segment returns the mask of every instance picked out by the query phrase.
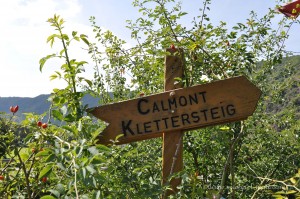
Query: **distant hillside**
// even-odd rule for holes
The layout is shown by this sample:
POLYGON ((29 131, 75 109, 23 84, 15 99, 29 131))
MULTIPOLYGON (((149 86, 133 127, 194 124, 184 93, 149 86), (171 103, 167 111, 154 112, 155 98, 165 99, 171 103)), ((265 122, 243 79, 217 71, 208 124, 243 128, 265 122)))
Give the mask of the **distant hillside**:
MULTIPOLYGON (((5 112, 9 113, 10 112, 9 107, 11 106, 18 105, 19 109, 18 114, 26 113, 31 112, 37 114, 41 114, 47 111, 49 111, 48 110, 50 106, 50 101, 49 103, 48 99, 50 96, 50 94, 44 94, 33 98, 25 97, 0 97, 0 112, 5 112)), ((83 104, 88 104, 90 108, 91 107, 99 105, 99 99, 93 97, 89 95, 86 95, 83 99, 83 104)))
POLYGON ((264 100, 267 104, 267 111, 271 113, 279 113, 287 109, 295 110, 295 116, 300 119, 300 56, 291 56, 293 57, 284 58, 282 63, 274 67, 270 75, 268 76, 267 81, 269 84, 270 89, 268 93, 269 97, 275 97, 279 100, 275 101, 270 99, 264 100), (267 103, 271 101, 273 103, 267 103))
POLYGON ((49 108, 50 104, 49 100, 48 102, 47 100, 50 95, 40 95, 38 96, 33 98, 25 97, 1 97, 0 100, 0 112, 9 112, 9 107, 12 106, 18 105, 19 107, 19 112, 25 113, 26 112, 32 112, 37 114, 41 114, 45 112, 49 108))

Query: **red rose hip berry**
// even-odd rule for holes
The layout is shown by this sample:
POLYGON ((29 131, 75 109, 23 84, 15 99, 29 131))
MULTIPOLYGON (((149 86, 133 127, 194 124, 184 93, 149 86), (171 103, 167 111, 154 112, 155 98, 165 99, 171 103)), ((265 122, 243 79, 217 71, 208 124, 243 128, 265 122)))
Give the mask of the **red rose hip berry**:
POLYGON ((46 183, 48 179, 46 178, 48 177, 43 177, 42 180, 43 183, 46 183))
POLYGON ((37 124, 38 127, 41 127, 43 123, 40 121, 38 121, 37 124))
POLYGON ((44 129, 48 127, 48 124, 47 123, 43 123, 41 127, 44 129))
POLYGON ((19 106, 17 104, 16 106, 12 106, 11 105, 10 110, 13 114, 17 112, 19 108, 19 106))

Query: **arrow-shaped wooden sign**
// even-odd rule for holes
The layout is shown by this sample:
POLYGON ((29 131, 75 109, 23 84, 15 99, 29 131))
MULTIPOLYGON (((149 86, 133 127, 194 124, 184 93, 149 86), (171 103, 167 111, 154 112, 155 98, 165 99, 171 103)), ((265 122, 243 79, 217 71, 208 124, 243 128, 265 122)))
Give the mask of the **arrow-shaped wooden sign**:
POLYGON ((99 136, 99 143, 104 144, 110 144, 112 140, 114 141, 118 135, 122 135, 116 144, 121 144, 158 137, 162 136, 162 132, 178 130, 188 130, 225 123, 242 120, 253 114, 261 94, 261 91, 244 76, 237 77, 196 86, 168 91, 158 94, 121 102, 92 108, 88 111, 93 115, 109 124, 103 132, 99 136))

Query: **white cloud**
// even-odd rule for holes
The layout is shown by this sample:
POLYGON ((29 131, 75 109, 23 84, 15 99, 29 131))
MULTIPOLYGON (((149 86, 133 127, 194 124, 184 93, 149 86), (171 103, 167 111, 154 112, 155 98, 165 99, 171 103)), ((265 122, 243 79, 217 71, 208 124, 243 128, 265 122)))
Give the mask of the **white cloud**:
MULTIPOLYGON (((0 20, 1 33, 0 38, 0 53, 1 59, 0 66, 1 70, 0 75, 0 96, 34 96, 45 93, 50 93, 54 87, 62 87, 61 82, 52 82, 49 85, 49 76, 55 70, 59 69, 59 65, 54 66, 56 62, 51 62, 45 66, 45 71, 41 74, 39 71, 39 59, 51 53, 60 51, 57 49, 51 49, 46 42, 47 37, 54 33, 54 28, 49 25, 46 21, 55 14, 59 14, 67 21, 66 25, 66 30, 69 34, 71 29, 77 30, 79 27, 82 34, 91 31, 89 26, 77 22, 81 11, 81 6, 78 0, 19 0, 0 2, 0 16, 2 20, 0 20)), ((75 50, 75 56, 83 54, 75 50)))

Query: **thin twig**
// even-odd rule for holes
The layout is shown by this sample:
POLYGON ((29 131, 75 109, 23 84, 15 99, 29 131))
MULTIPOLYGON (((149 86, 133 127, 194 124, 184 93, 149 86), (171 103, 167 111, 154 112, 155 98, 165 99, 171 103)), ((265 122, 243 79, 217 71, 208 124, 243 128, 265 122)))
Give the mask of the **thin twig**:
POLYGON ((75 156, 73 159, 74 173, 74 187, 76 195, 76 199, 79 199, 79 196, 77 186, 77 174, 76 167, 75 156))
POLYGON ((270 181, 274 183, 279 183, 284 185, 284 186, 293 188, 297 191, 300 192, 300 189, 293 185, 288 184, 285 182, 290 180, 280 181, 282 180, 276 180, 264 177, 256 177, 263 180, 270 181))

